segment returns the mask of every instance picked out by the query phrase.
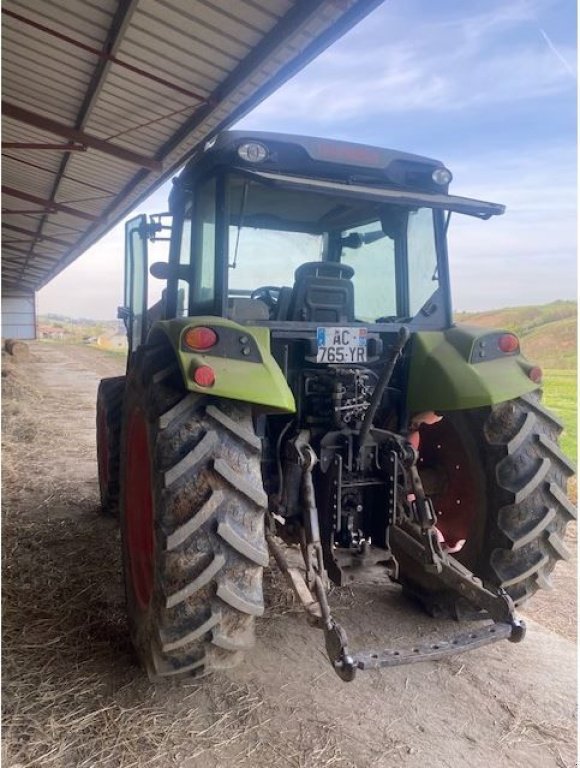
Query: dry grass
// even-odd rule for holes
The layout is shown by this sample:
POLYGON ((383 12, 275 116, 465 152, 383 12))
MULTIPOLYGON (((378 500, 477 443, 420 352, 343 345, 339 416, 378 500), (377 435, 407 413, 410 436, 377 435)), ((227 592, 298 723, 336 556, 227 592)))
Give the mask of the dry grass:
MULTIPOLYGON (((12 365, 5 367, 3 411, 3 732, 2 758, 5 768, 128 768, 132 766, 195 768, 280 768, 343 768, 392 765, 408 760, 412 752, 387 731, 398 721, 391 719, 376 740, 352 726, 359 714, 355 708, 312 701, 310 694, 319 684, 316 677, 306 679, 304 696, 297 696, 290 676, 275 699, 271 687, 267 698, 263 691, 267 670, 259 680, 244 674, 214 677, 211 682, 174 683, 152 686, 135 663, 127 636, 117 524, 98 515, 95 478, 78 481, 74 464, 93 454, 92 438, 75 434, 75 424, 66 425, 72 402, 66 391, 43 393, 30 377, 35 360, 22 366, 12 365), (50 470, 56 457, 70 465, 69 474, 50 470), (355 747, 362 757, 352 762, 355 747), (345 738, 345 723, 351 725, 345 738)), ((288 631, 288 614, 302 612, 281 574, 274 568, 268 572, 266 582, 267 621, 260 626, 260 634, 269 631, 269 640, 288 631)), ((565 736, 528 712, 514 713, 505 738, 505 747, 552 738, 555 750, 565 736)), ((341 590, 334 596, 337 612, 353 613, 356 602, 351 590, 341 590)), ((302 663, 302 648, 293 656, 287 646, 281 664, 302 663)), ((333 675, 327 665, 318 677, 333 675)))
POLYGON ((572 768, 572 762, 561 752, 567 752, 567 747, 575 741, 576 731, 573 725, 544 719, 539 719, 537 715, 527 707, 519 703, 508 704, 504 702, 503 707, 509 716, 509 721, 503 734, 498 740, 498 744, 507 750, 516 748, 521 744, 534 748, 547 747, 552 752, 557 768, 572 768))
MULTIPOLYGON (((3 646, 3 765, 12 768, 111 768, 187 766, 295 766, 301 768, 353 765, 341 753, 331 728, 314 723, 305 734, 292 728, 280 734, 280 723, 270 723, 260 685, 214 676, 212 684, 173 682, 152 686, 136 665, 129 642, 125 616, 117 522, 99 516, 95 485, 88 489, 49 471, 54 455, 66 455, 67 426, 57 431, 43 420, 43 414, 68 408, 66 396, 53 393, 44 397, 18 365, 7 364, 3 378, 3 646)), ((281 576, 275 570, 267 583, 268 615, 271 619, 300 610, 281 576)), ((78 442, 67 453, 82 456, 92 449, 78 442)))
MULTIPOLYGON (((5 523, 3 603, 4 724, 3 759, 6 766, 57 768, 156 766, 211 765, 207 757, 217 752, 231 754, 234 765, 252 766, 252 753, 263 750, 267 723, 261 712, 264 701, 259 687, 220 678, 211 685, 175 683, 152 686, 135 666, 127 637, 120 580, 119 546, 114 522, 94 517, 94 510, 75 510, 79 519, 63 518, 54 521, 5 523)), ((309 765, 330 765, 336 762, 329 747, 327 757, 309 765)))
POLYGON ((184 736, 195 745, 190 761, 218 738, 227 739, 234 720, 238 734, 256 724, 254 714, 262 703, 245 689, 222 685, 211 689, 216 699, 202 710, 195 706, 199 685, 181 688, 179 697, 172 696, 174 685, 152 687, 134 665, 127 635, 120 572, 118 532, 115 522, 97 516, 96 498, 79 498, 78 490, 45 473, 42 482, 33 481, 44 464, 54 433, 39 428, 38 415, 43 406, 41 390, 32 385, 17 365, 6 364, 3 377, 3 684, 3 762, 6 766, 59 768, 63 766, 93 766, 182 765, 184 736), (31 483, 23 482, 23 466, 27 467, 31 483))

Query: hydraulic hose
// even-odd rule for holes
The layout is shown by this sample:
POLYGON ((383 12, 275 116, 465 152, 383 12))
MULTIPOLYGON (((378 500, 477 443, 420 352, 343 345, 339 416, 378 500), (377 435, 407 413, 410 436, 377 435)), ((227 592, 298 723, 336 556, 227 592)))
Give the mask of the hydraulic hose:
POLYGON ((380 376, 377 384, 373 392, 369 406, 365 414, 359 435, 359 454, 361 453, 368 437, 377 411, 383 396, 392 376, 396 363, 409 339, 410 339, 410 332, 406 325, 402 325, 399 331, 397 339, 391 348, 390 355, 380 376))

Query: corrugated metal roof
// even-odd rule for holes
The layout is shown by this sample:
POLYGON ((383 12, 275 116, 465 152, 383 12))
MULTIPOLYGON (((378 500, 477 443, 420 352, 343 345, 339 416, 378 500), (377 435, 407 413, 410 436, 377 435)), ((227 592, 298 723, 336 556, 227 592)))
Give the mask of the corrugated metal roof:
POLYGON ((3 24, 2 251, 2 279, 5 286, 38 289, 81 254, 181 165, 200 142, 240 117, 383 1, 373 0, 98 0, 4 0, 2 7, 3 24))

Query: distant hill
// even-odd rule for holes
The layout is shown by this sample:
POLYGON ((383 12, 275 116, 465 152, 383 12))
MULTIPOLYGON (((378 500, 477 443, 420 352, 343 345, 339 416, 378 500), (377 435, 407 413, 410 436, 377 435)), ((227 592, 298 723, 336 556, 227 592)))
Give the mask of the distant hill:
POLYGON ((472 324, 488 328, 511 330, 519 336, 523 353, 531 360, 546 369, 575 369, 577 365, 577 303, 570 301, 557 301, 549 304, 532 306, 515 307, 476 313, 458 312, 455 317, 457 323, 472 324))
POLYGON ((37 335, 39 339, 48 339, 56 341, 76 342, 94 340, 103 334, 112 335, 121 329, 122 325, 118 320, 106 321, 98 321, 86 318, 72 318, 65 316, 51 313, 37 316, 37 335))

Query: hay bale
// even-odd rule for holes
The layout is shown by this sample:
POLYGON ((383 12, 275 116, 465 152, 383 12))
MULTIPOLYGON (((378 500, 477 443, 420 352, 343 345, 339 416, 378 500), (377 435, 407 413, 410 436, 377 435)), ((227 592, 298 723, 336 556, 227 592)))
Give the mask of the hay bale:
POLYGON ((25 342, 12 339, 7 339, 5 342, 5 350, 13 357, 17 360, 24 360, 30 358, 30 351, 28 346, 25 342))

